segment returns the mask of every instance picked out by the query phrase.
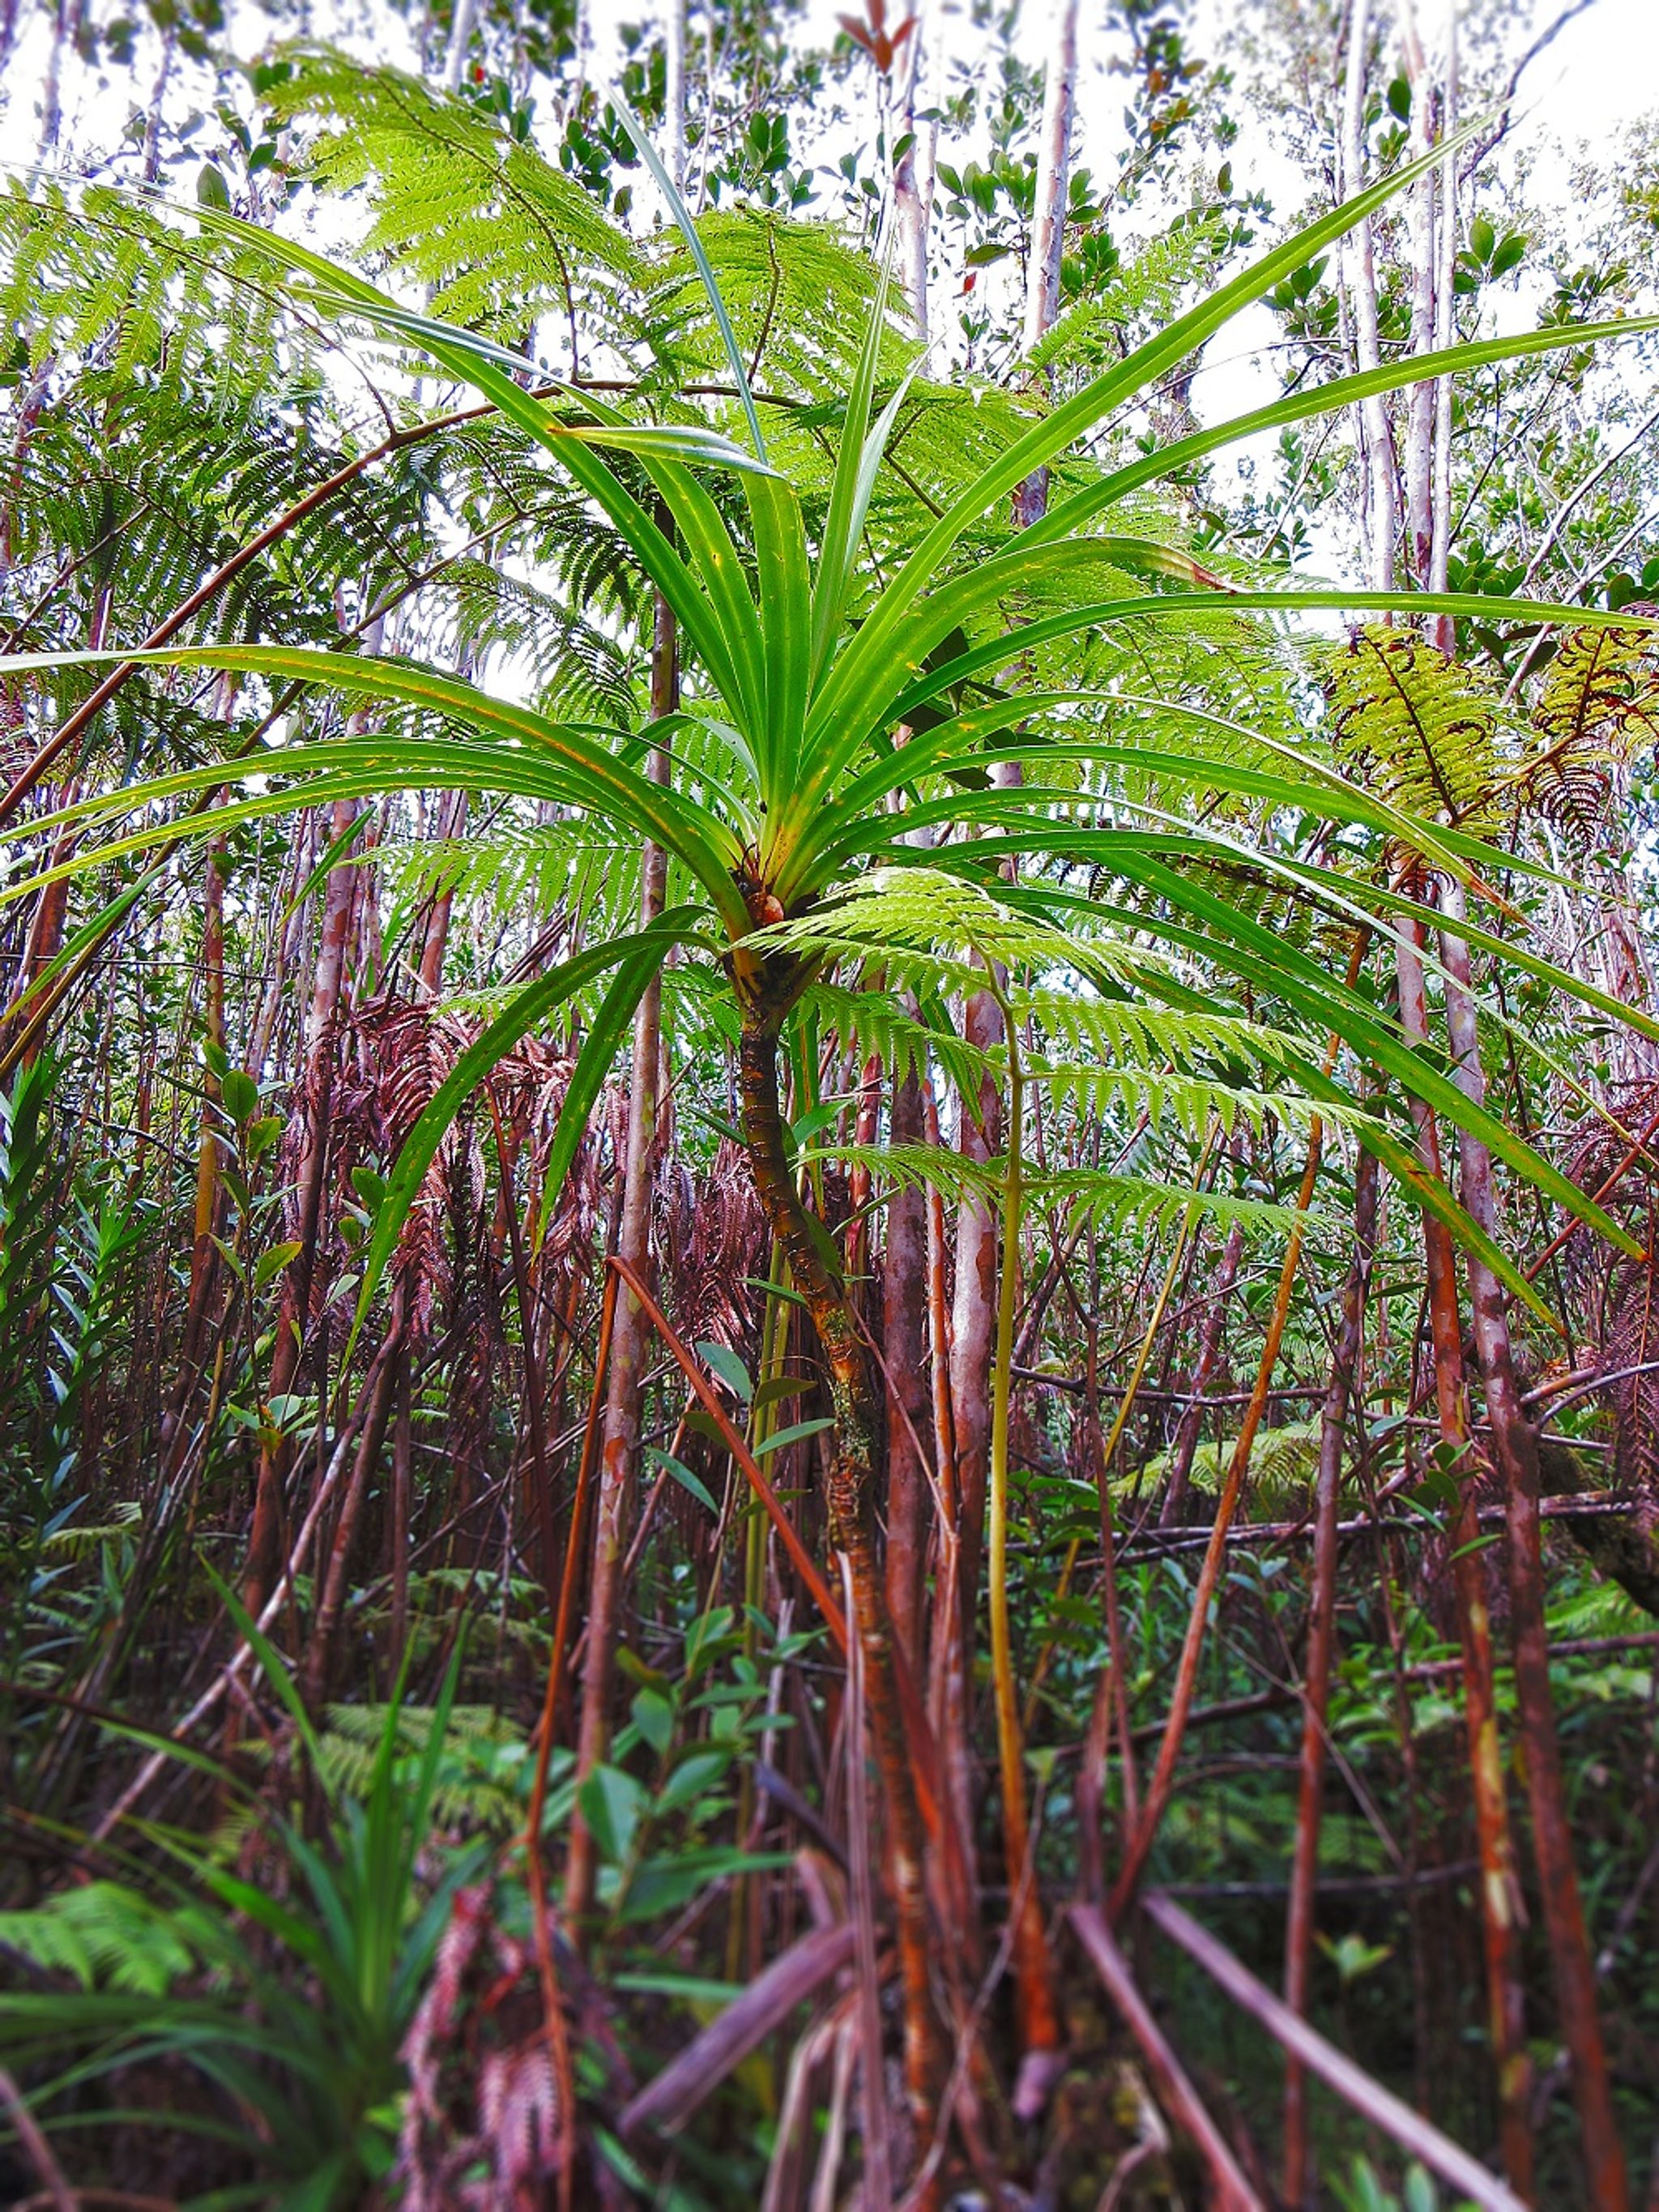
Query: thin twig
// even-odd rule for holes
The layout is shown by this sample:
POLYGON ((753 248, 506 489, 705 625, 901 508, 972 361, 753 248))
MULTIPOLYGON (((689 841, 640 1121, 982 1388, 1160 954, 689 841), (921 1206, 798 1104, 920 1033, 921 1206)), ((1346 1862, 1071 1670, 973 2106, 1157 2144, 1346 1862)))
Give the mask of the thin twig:
POLYGON ((21 2146, 46 2185, 45 2200, 55 2212, 76 2212, 76 2198, 43 2131, 9 2071, 0 2066, 0 2101, 9 2112, 21 2146))

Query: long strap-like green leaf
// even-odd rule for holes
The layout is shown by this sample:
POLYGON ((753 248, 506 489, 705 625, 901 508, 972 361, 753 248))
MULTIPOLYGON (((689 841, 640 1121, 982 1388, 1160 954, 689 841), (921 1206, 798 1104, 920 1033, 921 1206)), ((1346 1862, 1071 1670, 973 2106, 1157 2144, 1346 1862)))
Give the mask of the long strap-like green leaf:
POLYGON ((539 1024, 611 967, 618 969, 575 1060, 558 1117, 543 1185, 540 1218, 544 1224, 564 1182, 599 1091, 641 997, 672 947, 685 941, 706 917, 703 910, 687 906, 668 911, 653 926, 576 955, 522 988, 459 1056, 407 1136, 386 1187, 364 1263, 352 1336, 360 1329, 437 1149, 465 1101, 507 1054, 539 1024))

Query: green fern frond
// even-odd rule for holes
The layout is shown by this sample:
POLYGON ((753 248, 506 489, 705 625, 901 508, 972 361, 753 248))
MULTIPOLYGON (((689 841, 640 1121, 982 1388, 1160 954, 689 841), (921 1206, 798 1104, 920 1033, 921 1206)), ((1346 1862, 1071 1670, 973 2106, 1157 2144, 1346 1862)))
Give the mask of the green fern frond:
POLYGON ((0 1943, 44 1972, 68 1974, 84 1991, 97 1988, 161 1998, 201 1963, 198 1953, 186 1940, 180 1916, 125 1885, 104 1881, 64 1891, 32 1911, 0 1912, 0 1943))
POLYGON ((865 1170, 875 1180, 898 1189, 923 1190, 931 1187, 955 1203, 970 1195, 986 1196, 999 1188, 1006 1169, 1000 1160, 980 1161, 949 1146, 921 1144, 884 1145, 849 1143, 814 1146, 811 1158, 865 1170))
MULTIPOLYGON (((1336 1226, 1316 1212, 1300 1217, 1294 1207, 1132 1176, 1080 1169, 1042 1173, 1028 1164, 1022 1179, 1028 1199, 1063 1211, 1069 1228, 1085 1219, 1105 1234, 1151 1233, 1169 1228, 1192 1212, 1222 1223, 1286 1236, 1300 1218, 1316 1234, 1336 1226)), ((952 1201, 996 1193, 1006 1176, 1006 1161, 999 1158, 981 1161, 946 1146, 842 1144, 815 1147, 813 1157, 865 1169, 875 1180, 903 1188, 934 1188, 952 1201)))
MULTIPOLYGON (((1074 1057, 1106 1064, 1121 1060, 1145 1065, 1162 1060, 1174 1069, 1194 1072, 1219 1064, 1237 1068, 1251 1065, 1283 1070, 1306 1059, 1306 1039, 1245 1017, 1184 1006, 1176 1008, 1151 1006, 1140 1000, 1040 988, 1018 993, 1010 1000, 1018 1018, 1033 1019, 1042 1034, 1074 1057)), ((1160 979, 1170 972, 1170 963, 1161 963, 1149 972, 1160 979)))
POLYGON ((956 874, 923 867, 880 867, 859 880, 834 902, 761 933, 765 938, 797 951, 872 960, 922 953, 938 955, 955 981, 970 973, 969 961, 1045 971, 1068 969, 1119 988, 1150 977, 1168 978, 1176 967, 1165 955, 1124 942, 1073 934, 1004 903, 982 886, 956 874))
POLYGON ((1117 1235, 1167 1231, 1191 1213, 1229 1227, 1236 1223, 1245 1229, 1286 1237, 1300 1220, 1315 1242, 1340 1236, 1341 1223, 1315 1210, 1301 1215, 1294 1206, 1245 1198, 1217 1188, 1201 1189, 1142 1177, 1079 1169, 1026 1177, 1029 1194, 1064 1208, 1068 1229, 1085 1220, 1098 1231, 1117 1235))
POLYGON ((988 1056, 949 1029, 939 1028, 906 1012, 888 993, 870 988, 855 990, 829 983, 817 983, 806 994, 803 1006, 817 1019, 821 1033, 836 1036, 861 1062, 876 1056, 895 1082, 927 1076, 931 1067, 937 1068, 961 1094, 971 1095, 991 1065, 988 1056))
POLYGON ((1292 1127, 1306 1127, 1316 1117, 1355 1129, 1371 1126, 1374 1118, 1344 1103, 1318 1102, 1293 1092, 1263 1091, 1213 1079, 1121 1062, 1058 1062, 1027 1059, 1021 1065, 1028 1080, 1042 1083, 1054 1097, 1105 1116, 1116 1109, 1133 1115, 1145 1110, 1155 1127, 1172 1121, 1188 1139, 1200 1142, 1212 1121, 1229 1137, 1242 1125, 1260 1133, 1271 1120, 1292 1127))
POLYGON ((1499 794, 1510 768, 1500 741, 1502 702, 1490 685, 1412 631, 1372 624, 1354 629, 1346 643, 1328 653, 1325 663, 1337 750, 1385 796, 1408 813, 1479 832, 1501 819, 1499 794))
MULTIPOLYGON (((1258 1430, 1251 1451, 1250 1486, 1271 1508, 1291 1504, 1311 1480, 1317 1467, 1322 1425, 1317 1419, 1258 1430)), ((1226 1437, 1201 1440, 1193 1454, 1189 1480, 1196 1489, 1212 1494, 1219 1491, 1233 1457, 1235 1439, 1226 1437)), ((1174 1456, 1173 1449, 1153 1456, 1132 1475, 1121 1478, 1120 1486, 1141 1488, 1160 1483, 1169 1473, 1174 1456)))
POLYGON ((366 191, 374 216, 362 250, 429 290, 434 313, 512 343, 521 343, 544 314, 571 325, 597 307, 599 291, 637 287, 641 270, 632 242, 579 185, 477 106, 436 93, 417 79, 390 68, 371 69, 326 46, 295 45, 283 52, 291 75, 271 84, 267 98, 283 121, 313 126, 307 162, 317 180, 335 191, 366 191))

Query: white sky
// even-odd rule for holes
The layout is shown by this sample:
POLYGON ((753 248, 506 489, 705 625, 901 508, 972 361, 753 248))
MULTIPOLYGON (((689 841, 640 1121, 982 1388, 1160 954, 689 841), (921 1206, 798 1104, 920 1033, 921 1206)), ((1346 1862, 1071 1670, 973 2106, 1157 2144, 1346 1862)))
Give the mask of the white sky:
MULTIPOLYGON (((1525 72, 1510 144, 1528 149, 1534 161, 1529 187, 1534 200, 1565 200, 1574 161, 1606 146, 1644 110, 1659 108, 1659 0, 1592 0, 1525 72)), ((1215 422, 1277 396, 1278 381, 1263 348, 1277 332, 1266 308, 1243 316, 1212 348, 1191 395, 1200 417, 1215 422)), ((1109 175, 1115 166, 1125 85, 1108 67, 1122 40, 1103 34, 1104 0, 1081 0, 1077 158, 1109 175)), ((88 72, 71 64, 64 83, 66 145, 70 158, 117 137, 131 99, 144 100, 153 63, 141 58, 135 73, 115 72, 100 94, 88 72)), ((0 161, 27 162, 38 127, 33 122, 48 50, 49 16, 38 0, 0 93, 0 161)), ((1247 117, 1233 164, 1239 189, 1263 188, 1283 214, 1304 197, 1305 182, 1247 117)), ((973 29, 969 0, 888 0, 890 24, 919 4, 927 14, 928 50, 963 61, 985 34, 973 29)), ((661 0, 590 0, 594 76, 603 82, 615 67, 623 23, 648 21, 661 0)), ((1226 60, 1229 26, 1242 16, 1240 0, 1197 0, 1188 48, 1202 58, 1226 60)), ((1561 14, 1568 0, 1514 0, 1514 25, 1504 43, 1516 58, 1561 14)), ((226 0, 231 45, 248 57, 270 37, 270 22, 255 0, 226 0)), ((1044 53, 1054 0, 1025 0, 1017 43, 1034 62, 1044 53)), ((828 44, 842 12, 862 11, 863 0, 809 0, 804 27, 808 40, 828 44)), ((1425 42, 1437 46, 1453 0, 1415 0, 1425 42)), ((353 0, 313 0, 313 23, 325 34, 334 20, 363 19, 353 0)), ((408 40, 405 27, 378 8, 381 56, 408 64, 411 56, 384 50, 408 40)), ((1393 17, 1395 0, 1372 0, 1377 17, 1393 17)), ((1529 322, 1530 301, 1505 303, 1529 322)))
MULTIPOLYGON (((1537 148, 1597 146, 1644 109, 1659 106, 1659 0, 1593 0, 1529 68, 1522 83, 1516 140, 1537 148)), ((1106 66, 1119 42, 1103 37, 1100 0, 1082 0, 1079 110, 1079 158, 1115 137, 1124 88, 1106 66)), ((8 127, 0 136, 0 158, 26 161, 49 42, 48 11, 23 1, 28 24, 0 91, 8 127)), ((142 58, 131 79, 120 75, 102 100, 72 63, 64 86, 69 136, 83 145, 98 140, 130 93, 143 100, 149 63, 142 58)), ((968 0, 888 0, 890 22, 920 3, 933 18, 929 45, 963 58, 982 35, 972 29, 968 0)), ((623 22, 650 21, 654 0, 589 0, 598 74, 605 74, 617 52, 617 33, 623 22)), ((1189 47, 1203 58, 1226 59, 1228 23, 1238 15, 1236 0, 1198 0, 1189 47)), ((1512 51, 1518 55, 1563 10, 1567 0, 1516 0, 1512 51)), ((227 1, 233 46, 247 55, 269 36, 270 23, 259 6, 227 1)), ((1033 61, 1042 55, 1053 0, 1025 0, 1017 43, 1033 61)), ((805 23, 809 38, 827 44, 842 12, 861 12, 861 0, 810 0, 805 23)), ((1288 186, 1288 169, 1274 178, 1273 159, 1253 131, 1242 149, 1243 181, 1288 186)), ((1419 19, 1430 42, 1455 0, 1416 0, 1419 19)), ((331 0, 313 0, 313 22, 327 35, 331 0)), ((393 18, 381 27, 396 42, 403 27, 393 18)), ((1565 163, 1550 161, 1542 174, 1565 174, 1565 163)), ((1389 0, 1377 0, 1376 14, 1392 13, 1389 0)), ((347 18, 357 12, 349 3, 337 11, 347 18)))

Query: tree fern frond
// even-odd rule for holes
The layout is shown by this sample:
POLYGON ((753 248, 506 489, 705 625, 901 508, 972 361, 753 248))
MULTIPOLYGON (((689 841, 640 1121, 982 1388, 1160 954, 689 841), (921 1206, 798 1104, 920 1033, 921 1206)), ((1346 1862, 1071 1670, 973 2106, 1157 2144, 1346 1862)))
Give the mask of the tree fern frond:
MULTIPOLYGON (((1316 1419, 1258 1430, 1251 1451, 1250 1488, 1274 1506, 1291 1504, 1312 1479, 1317 1465, 1322 1423, 1316 1419)), ((1213 1494, 1220 1490, 1236 1448, 1232 1437, 1201 1440, 1193 1455, 1188 1478, 1195 1488, 1213 1494)), ((1132 1474, 1121 1476, 1116 1487, 1140 1489, 1164 1480, 1175 1455, 1172 1450, 1154 1455, 1132 1474)))
POLYGON ((1212 1121, 1231 1136, 1241 1124, 1259 1133, 1272 1121, 1304 1128, 1315 1119, 1361 1130, 1375 1126, 1373 1117, 1346 1103, 1334 1103, 1283 1091, 1267 1091, 1214 1079, 1117 1062, 1058 1063, 1027 1058, 1021 1064, 1026 1079, 1043 1085, 1055 1098, 1106 1116, 1115 1108, 1132 1115, 1144 1110, 1155 1127, 1170 1121, 1194 1142, 1200 1141, 1212 1121))
POLYGON ((0 1912, 0 1943, 42 1971, 68 1974, 84 1990, 97 1988, 161 1998, 201 1964, 198 1953, 185 1939, 183 1917, 124 1884, 94 1881, 61 1892, 34 1910, 0 1912))
POLYGON ((1297 1035, 1243 1016, 1183 1005, 1173 1008, 1150 1005, 1144 1000, 1042 988, 1018 991, 1010 999, 1017 1015, 1030 1017, 1046 1037, 1098 1064, 1166 1061, 1172 1068, 1191 1072, 1214 1061, 1284 1069, 1298 1066, 1305 1057, 1308 1041, 1297 1035))
POLYGON ((820 981, 805 994, 803 1006, 817 1018, 822 1032, 835 1036, 861 1061, 877 1056, 894 1082, 926 1078, 931 1066, 937 1067, 959 1092, 971 1095, 991 1065, 988 1055, 949 1029, 940 1028, 907 1013, 889 993, 871 988, 854 989, 820 981))
POLYGON ((1522 766, 1511 786, 1515 804, 1547 818, 1564 831, 1580 852, 1606 837, 1620 770, 1659 739, 1659 639, 1655 633, 1585 628, 1566 633, 1549 662, 1531 719, 1544 747, 1522 766))
POLYGON ((1508 767, 1500 746, 1501 702, 1491 687, 1412 631, 1370 624, 1354 629, 1346 643, 1327 655, 1326 668, 1338 751, 1392 801, 1409 813, 1478 832, 1501 819, 1498 794, 1508 767))
POLYGON ((313 175, 331 190, 366 191, 374 214, 362 249, 428 289, 434 313, 520 345, 544 314, 559 317, 574 352, 577 313, 593 313, 604 288, 614 302, 601 319, 614 323, 621 289, 636 288, 641 272, 633 243, 579 185, 477 106, 438 94, 416 78, 389 68, 371 69, 326 46, 298 44, 284 50, 291 75, 273 83, 267 97, 283 119, 314 125, 307 155, 313 175))
POLYGON ((1047 970, 1069 969, 1116 986, 1174 971, 1167 956, 1121 941, 1076 935, 1006 905, 982 885, 953 873, 922 867, 880 867, 854 882, 834 902, 773 927, 763 935, 794 951, 868 957, 940 951, 958 967, 965 955, 985 962, 1047 970))
POLYGON ((1094 1229, 1120 1235, 1161 1233, 1179 1223, 1191 1212, 1228 1227, 1236 1223, 1246 1229, 1288 1237, 1299 1221, 1312 1238, 1340 1235, 1341 1223, 1313 1209, 1303 1215, 1297 1208, 1273 1201, 1245 1198, 1224 1190, 1199 1188, 1142 1177, 1081 1169, 1026 1176, 1028 1194, 1064 1208, 1068 1228, 1087 1220, 1094 1229))

